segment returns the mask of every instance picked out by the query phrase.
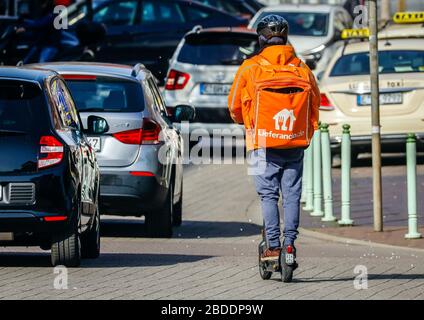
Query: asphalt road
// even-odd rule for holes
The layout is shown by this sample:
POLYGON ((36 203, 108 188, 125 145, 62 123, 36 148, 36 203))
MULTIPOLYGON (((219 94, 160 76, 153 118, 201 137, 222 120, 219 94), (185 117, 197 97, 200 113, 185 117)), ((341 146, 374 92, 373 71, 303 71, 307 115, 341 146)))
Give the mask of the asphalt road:
POLYGON ((257 266, 257 246, 260 239, 260 228, 256 223, 260 222, 259 209, 252 183, 243 165, 227 165, 192 166, 185 172, 184 221, 182 227, 175 229, 174 239, 147 239, 142 219, 113 217, 103 217, 102 230, 102 256, 96 260, 85 260, 80 268, 68 269, 66 282, 64 270, 55 270, 49 266, 49 254, 36 248, 0 248, 0 299, 212 299, 424 299, 424 251, 409 249, 398 249, 370 244, 363 245, 346 242, 331 242, 302 233, 297 244, 299 268, 296 272, 293 283, 287 284, 280 282, 278 274, 274 274, 272 280, 264 281, 260 279, 257 266), (354 285, 358 269, 366 272, 360 282, 362 290, 354 285))

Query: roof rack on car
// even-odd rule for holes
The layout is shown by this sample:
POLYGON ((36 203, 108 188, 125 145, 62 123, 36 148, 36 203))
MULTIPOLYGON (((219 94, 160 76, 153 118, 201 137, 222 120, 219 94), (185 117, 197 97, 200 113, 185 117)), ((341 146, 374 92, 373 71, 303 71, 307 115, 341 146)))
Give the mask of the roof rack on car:
POLYGON ((138 73, 143 69, 145 68, 144 64, 140 63, 139 63, 135 65, 132 70, 131 76, 136 77, 137 77, 138 73))

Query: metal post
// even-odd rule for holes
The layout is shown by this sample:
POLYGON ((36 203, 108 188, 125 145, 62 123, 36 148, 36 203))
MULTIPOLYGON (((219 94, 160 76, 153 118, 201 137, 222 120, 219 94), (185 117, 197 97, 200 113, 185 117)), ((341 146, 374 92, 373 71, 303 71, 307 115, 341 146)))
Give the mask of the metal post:
POLYGON ((324 206, 324 216, 321 221, 328 222, 336 221, 336 218, 333 213, 333 206, 332 183, 332 178, 331 155, 330 139, 329 135, 328 124, 321 124, 321 136, 322 158, 322 174, 323 184, 324 206))
POLYGON ((381 147, 380 124, 379 88, 379 77, 378 70, 379 64, 378 59, 377 10, 377 0, 369 0, 369 17, 370 37, 369 35, 370 51, 371 95, 372 141, 372 155, 373 177, 373 201, 374 223, 374 231, 380 232, 383 231, 382 193, 381 162, 381 147))
POLYGON ((308 211, 312 211, 313 209, 313 197, 314 193, 313 184, 313 151, 314 145, 313 138, 310 145, 305 151, 305 164, 306 196, 306 203, 304 207, 303 206, 303 210, 308 211))
POLYGON ((350 217, 350 208, 351 204, 350 200, 351 196, 351 191, 350 187, 351 181, 351 148, 350 129, 350 125, 346 124, 343 126, 341 158, 342 162, 341 169, 341 218, 338 222, 340 225, 347 226, 353 225, 353 221, 350 217))
POLYGON ((406 143, 407 161, 407 187, 408 209, 408 232, 405 236, 405 238, 410 239, 414 239, 421 238, 418 228, 417 203, 416 174, 417 176, 416 165, 416 137, 414 133, 409 133, 407 139, 406 143))
POLYGON ((313 211, 311 212, 311 216, 319 216, 319 217, 323 216, 322 205, 322 169, 321 164, 322 166, 321 159, 321 133, 320 129, 315 131, 314 136, 313 159, 313 176, 314 174, 313 183, 313 194, 314 192, 313 199, 314 197, 313 211))

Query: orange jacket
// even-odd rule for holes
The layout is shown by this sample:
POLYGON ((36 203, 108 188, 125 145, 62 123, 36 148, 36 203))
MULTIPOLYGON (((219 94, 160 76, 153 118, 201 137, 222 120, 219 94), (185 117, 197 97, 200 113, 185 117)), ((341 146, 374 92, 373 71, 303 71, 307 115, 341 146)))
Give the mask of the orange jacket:
MULTIPOLYGON (((258 64, 253 57, 245 60, 238 70, 228 98, 228 102, 230 114, 234 122, 245 125, 246 131, 246 146, 248 151, 254 149, 250 137, 253 133, 251 129, 251 125, 247 119, 254 119, 254 111, 251 105, 252 98, 255 90, 253 86, 252 79, 250 79, 251 74, 249 72, 250 67, 258 64)), ((295 53, 293 47, 289 45, 277 45, 273 46, 267 47, 259 54, 272 64, 277 65, 283 65, 287 64, 295 57, 295 53)), ((313 95, 311 117, 314 124, 314 130, 318 129, 320 98, 320 93, 314 76, 306 64, 302 63, 300 67, 307 69, 310 74, 311 84, 313 88, 313 95)))

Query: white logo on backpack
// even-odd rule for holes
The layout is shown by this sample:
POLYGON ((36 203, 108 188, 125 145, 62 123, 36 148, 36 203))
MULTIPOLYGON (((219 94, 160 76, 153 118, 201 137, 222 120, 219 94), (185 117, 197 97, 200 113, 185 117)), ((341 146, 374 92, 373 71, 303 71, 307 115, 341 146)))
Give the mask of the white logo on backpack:
POLYGON ((293 110, 283 109, 274 116, 273 118, 275 121, 275 130, 293 131, 294 122, 296 121, 296 117, 294 116, 294 112, 293 110), (287 129, 287 124, 289 121, 289 126, 287 129))

